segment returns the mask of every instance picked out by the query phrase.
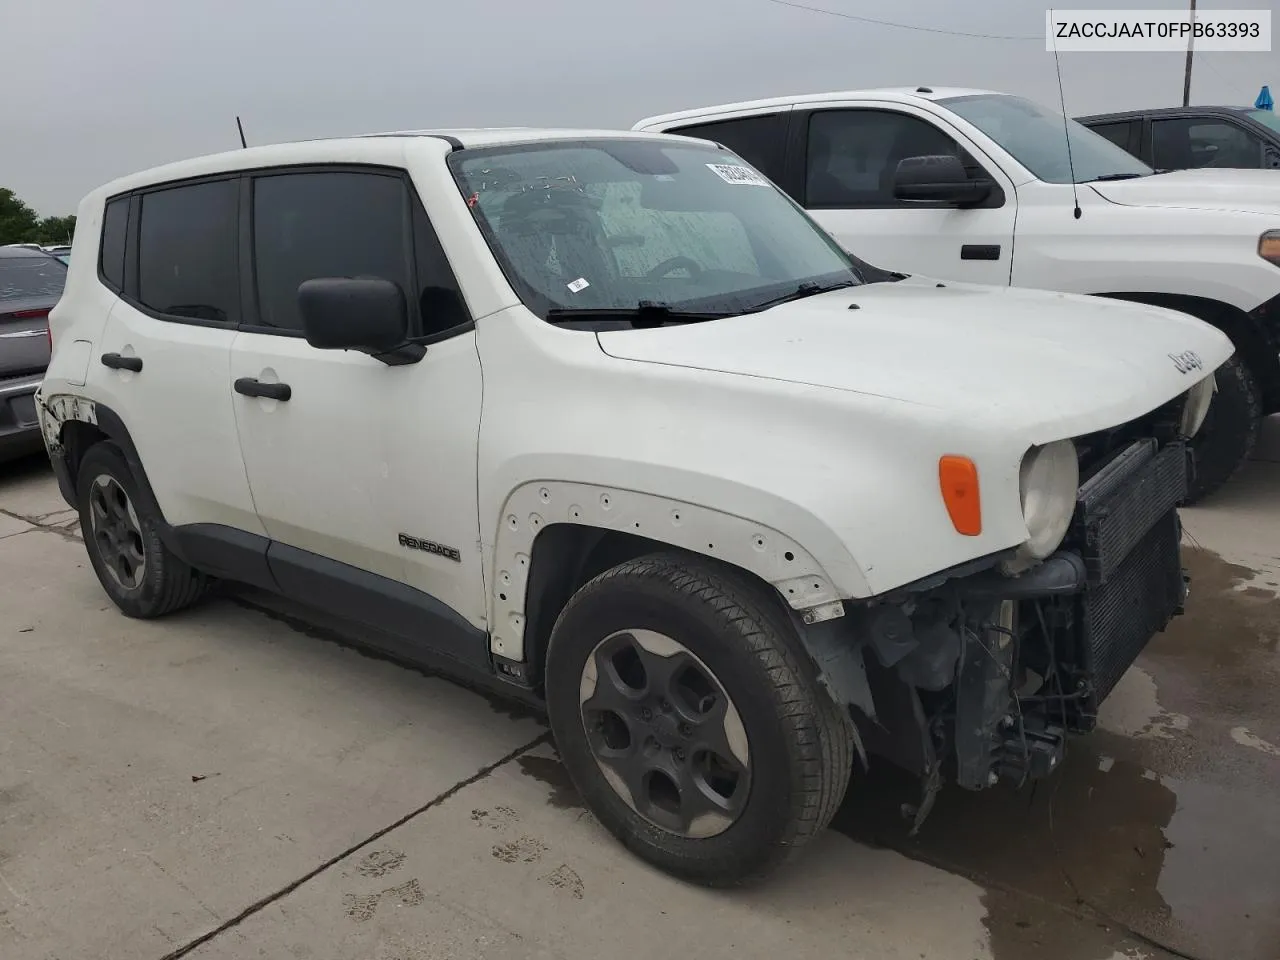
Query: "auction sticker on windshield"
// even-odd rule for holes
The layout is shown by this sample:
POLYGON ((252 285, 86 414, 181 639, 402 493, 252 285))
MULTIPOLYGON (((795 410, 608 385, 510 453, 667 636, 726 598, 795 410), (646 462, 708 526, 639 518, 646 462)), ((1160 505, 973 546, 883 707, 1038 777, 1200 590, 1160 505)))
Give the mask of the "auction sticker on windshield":
POLYGON ((739 165, 719 164, 707 164, 705 165, 727 183, 734 184, 769 186, 769 182, 760 174, 748 167, 739 165))

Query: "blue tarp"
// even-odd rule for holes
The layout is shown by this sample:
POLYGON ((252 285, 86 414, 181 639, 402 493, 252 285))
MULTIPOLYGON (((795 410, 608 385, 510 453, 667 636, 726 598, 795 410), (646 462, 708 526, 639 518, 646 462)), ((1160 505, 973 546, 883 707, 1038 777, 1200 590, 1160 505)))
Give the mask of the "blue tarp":
POLYGON ((1266 110, 1270 111, 1274 109, 1274 102, 1268 86, 1264 85, 1254 104, 1255 109, 1266 110))

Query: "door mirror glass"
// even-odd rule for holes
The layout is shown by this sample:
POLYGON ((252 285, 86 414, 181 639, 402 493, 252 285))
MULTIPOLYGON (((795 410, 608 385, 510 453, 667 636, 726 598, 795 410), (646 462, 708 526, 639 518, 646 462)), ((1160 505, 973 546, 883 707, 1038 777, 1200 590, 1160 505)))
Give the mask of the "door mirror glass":
POLYGON ((298 305, 307 342, 315 348, 357 350, 376 355, 391 352, 405 343, 408 331, 408 314, 405 294, 398 284, 379 278, 329 278, 308 279, 298 287, 298 305))
POLYGON ((992 184, 989 180, 971 179, 960 159, 953 155, 912 156, 902 159, 896 167, 893 184, 894 197, 900 200, 968 205, 982 202, 991 192, 992 184))

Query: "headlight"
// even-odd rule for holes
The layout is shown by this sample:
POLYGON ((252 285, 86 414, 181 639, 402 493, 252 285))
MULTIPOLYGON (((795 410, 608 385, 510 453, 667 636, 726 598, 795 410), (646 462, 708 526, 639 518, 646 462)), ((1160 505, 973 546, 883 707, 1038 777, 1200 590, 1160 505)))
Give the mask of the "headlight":
POLYGON ((1280 267, 1280 230, 1271 230, 1262 234, 1259 240, 1258 251, 1259 256, 1275 265, 1280 267))
POLYGON ((1065 536, 1074 512, 1079 481, 1079 468, 1076 449, 1071 440, 1062 440, 1039 447, 1032 447, 1024 457, 1020 469, 1020 493, 1023 513, 1028 532, 1028 539, 1019 552, 1028 558, 1038 560, 1046 558, 1056 550, 1065 536))
POLYGON ((1203 424, 1210 408, 1211 402, 1216 389, 1216 377, 1212 374, 1192 387, 1187 393, 1184 402, 1179 428, 1180 435, 1185 438, 1194 437, 1203 424))

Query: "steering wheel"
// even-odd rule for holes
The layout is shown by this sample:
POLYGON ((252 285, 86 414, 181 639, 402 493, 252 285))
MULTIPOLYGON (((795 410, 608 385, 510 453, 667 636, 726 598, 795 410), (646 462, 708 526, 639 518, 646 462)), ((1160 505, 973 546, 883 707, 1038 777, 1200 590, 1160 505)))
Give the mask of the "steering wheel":
POLYGON ((687 269, 693 278, 700 276, 704 271, 700 264, 686 256, 675 256, 662 261, 646 272, 646 278, 656 278, 663 277, 675 270, 681 268, 687 269))

